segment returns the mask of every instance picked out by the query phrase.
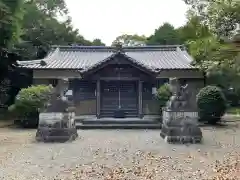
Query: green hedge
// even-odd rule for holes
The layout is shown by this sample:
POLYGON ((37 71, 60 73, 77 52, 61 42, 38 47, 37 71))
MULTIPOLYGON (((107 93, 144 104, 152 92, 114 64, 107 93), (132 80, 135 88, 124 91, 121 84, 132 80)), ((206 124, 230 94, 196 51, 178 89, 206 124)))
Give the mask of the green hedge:
POLYGON ((224 115, 227 108, 227 102, 225 97, 221 89, 215 86, 206 86, 200 90, 197 96, 197 104, 199 112, 199 115, 200 121, 205 121, 211 124, 214 124, 221 120, 221 117, 224 115))
POLYGON ((163 84, 165 85, 160 86, 160 87, 157 92, 157 98, 159 102, 160 108, 161 109, 165 106, 166 106, 167 101, 169 100, 172 94, 170 90, 170 85, 167 83, 163 84))
POLYGON ((9 111, 13 114, 16 119, 21 120, 38 120, 39 109, 43 108, 46 103, 47 103, 51 96, 52 91, 52 87, 51 86, 41 85, 36 85, 38 86, 33 86, 26 88, 22 89, 17 96, 15 102, 15 104, 9 107, 9 111))

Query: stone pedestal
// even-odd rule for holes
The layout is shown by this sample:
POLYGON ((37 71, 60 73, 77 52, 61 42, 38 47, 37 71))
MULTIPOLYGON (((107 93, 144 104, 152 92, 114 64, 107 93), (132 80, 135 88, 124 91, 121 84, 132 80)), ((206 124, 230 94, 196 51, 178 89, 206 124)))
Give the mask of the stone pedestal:
POLYGON ((178 111, 166 110, 167 109, 163 110, 163 122, 161 131, 160 135, 166 142, 171 143, 200 143, 202 140, 202 133, 200 127, 198 127, 197 118, 198 118, 198 114, 197 112, 189 111, 178 111))
POLYGON ((36 139, 37 141, 48 142, 63 142, 75 140, 78 136, 77 129, 76 129, 74 117, 76 115, 72 112, 64 113, 50 112, 46 112, 44 113, 40 113, 39 118, 39 124, 36 135, 36 139))

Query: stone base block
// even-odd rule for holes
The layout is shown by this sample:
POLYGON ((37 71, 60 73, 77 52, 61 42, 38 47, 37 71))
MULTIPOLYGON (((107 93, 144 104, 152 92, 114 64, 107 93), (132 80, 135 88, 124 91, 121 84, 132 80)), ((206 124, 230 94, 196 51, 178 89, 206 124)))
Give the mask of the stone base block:
POLYGON ((193 144, 197 143, 201 143, 202 139, 202 132, 200 128, 200 127, 192 125, 192 126, 181 127, 181 126, 170 127, 170 126, 163 125, 161 131, 160 135, 166 142, 171 143, 193 143, 193 144))
POLYGON ((64 142, 71 141, 75 140, 78 136, 77 129, 75 128, 42 128, 38 128, 36 135, 36 140, 39 142, 64 142))

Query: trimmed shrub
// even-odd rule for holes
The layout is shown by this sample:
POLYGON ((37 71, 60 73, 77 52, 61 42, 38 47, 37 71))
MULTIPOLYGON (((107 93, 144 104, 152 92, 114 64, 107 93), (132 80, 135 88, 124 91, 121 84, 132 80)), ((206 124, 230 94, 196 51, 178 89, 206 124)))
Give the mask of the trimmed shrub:
POLYGON ((160 108, 162 109, 162 107, 164 107, 169 99, 170 99, 171 95, 172 95, 169 84, 167 83, 166 83, 160 87, 157 92, 157 98, 159 101, 160 108))
POLYGON ((39 110, 40 109, 44 107, 45 103, 47 103, 51 96, 52 91, 52 87, 51 86, 41 85, 36 85, 38 86, 33 86, 26 88, 22 89, 17 96, 14 105, 10 106, 9 111, 14 114, 15 118, 20 121, 20 124, 24 126, 28 124, 31 126, 35 126, 38 124, 38 120, 39 110))
POLYGON ((197 96, 197 104, 199 112, 199 120, 202 121, 207 122, 210 124, 216 124, 219 120, 220 122, 221 118, 224 114, 227 108, 227 104, 226 99, 221 89, 215 86, 206 86, 200 90, 197 96))

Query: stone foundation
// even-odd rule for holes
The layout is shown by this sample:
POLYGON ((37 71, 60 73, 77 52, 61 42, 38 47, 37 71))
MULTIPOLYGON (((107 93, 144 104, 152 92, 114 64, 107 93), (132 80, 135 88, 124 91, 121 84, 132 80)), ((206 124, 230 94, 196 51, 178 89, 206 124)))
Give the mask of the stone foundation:
POLYGON ((197 112, 183 111, 170 111, 163 110, 163 122, 161 131, 160 135, 166 142, 171 143, 200 143, 202 140, 202 133, 200 127, 198 127, 197 120, 198 114, 197 112))
POLYGON ((160 135, 166 142, 173 143, 200 143, 202 139, 202 133, 200 128, 196 126, 184 127, 171 127, 163 125, 161 131, 160 135))
POLYGON ((73 113, 40 113, 39 118, 39 126, 37 130, 36 136, 36 140, 38 141, 47 142, 63 142, 75 140, 78 136, 74 118, 75 114, 73 113))
POLYGON ((43 128, 39 128, 37 131, 36 136, 36 140, 39 142, 62 142, 71 141, 75 140, 78 136, 78 134, 76 128, 59 129, 43 128))

